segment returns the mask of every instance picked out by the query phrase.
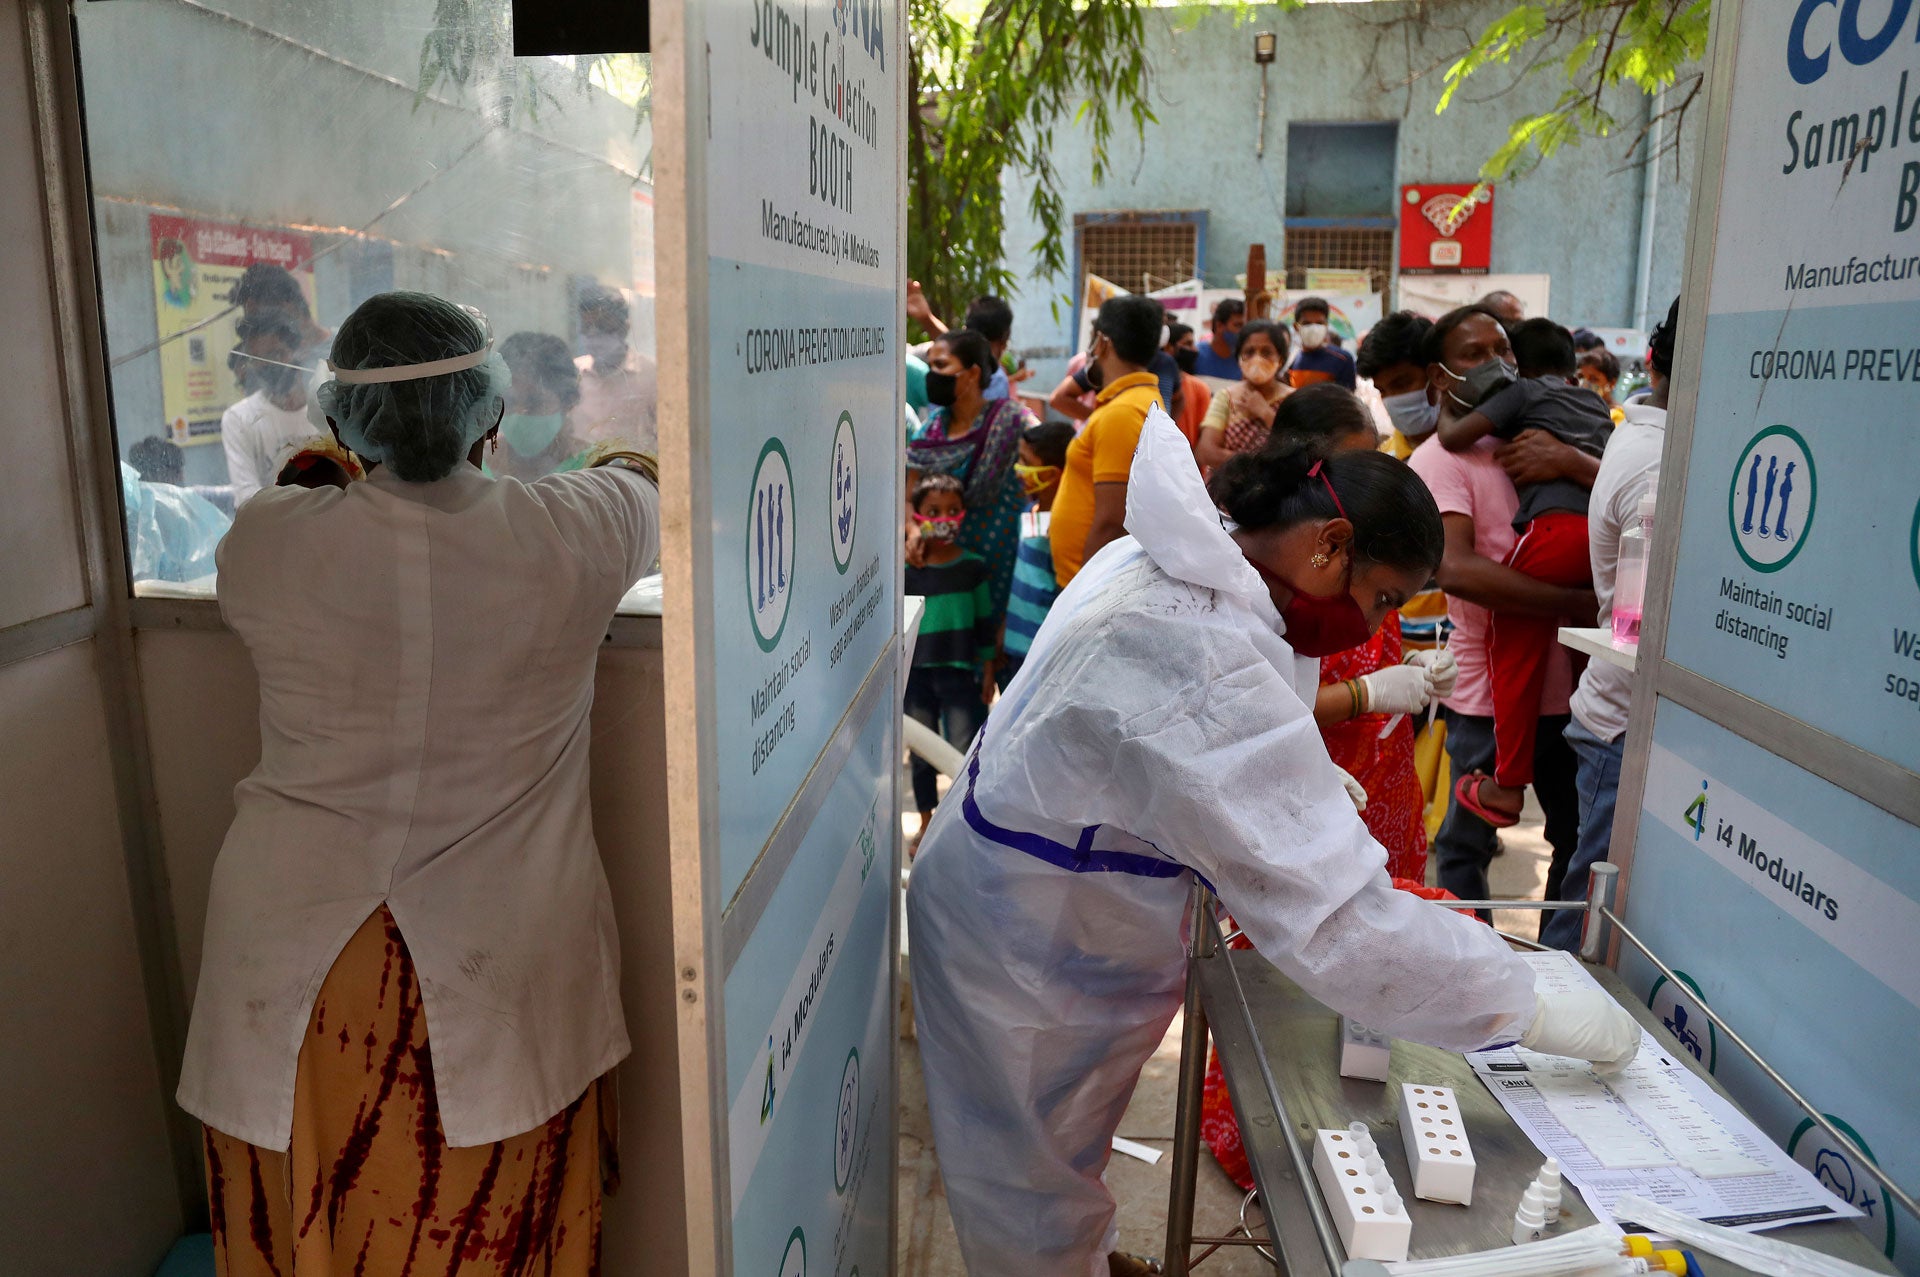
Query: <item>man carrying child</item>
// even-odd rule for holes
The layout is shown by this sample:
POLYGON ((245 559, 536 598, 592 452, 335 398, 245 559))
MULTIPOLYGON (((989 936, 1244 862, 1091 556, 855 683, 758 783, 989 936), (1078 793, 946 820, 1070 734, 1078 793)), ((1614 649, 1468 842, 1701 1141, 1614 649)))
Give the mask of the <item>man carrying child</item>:
MULTIPOLYGON (((1489 436, 1506 441, 1529 429, 1539 430, 1598 459, 1613 428, 1610 414, 1597 397, 1578 382, 1576 353, 1570 331, 1542 317, 1514 324, 1508 332, 1513 365, 1500 356, 1459 371, 1440 361, 1442 389, 1454 410, 1441 414, 1437 434, 1447 451, 1464 453, 1489 436)), ((1488 636, 1493 695, 1495 763, 1492 775, 1477 772, 1459 777, 1454 788, 1460 804, 1497 828, 1517 824, 1527 785, 1532 782, 1540 704, 1561 618, 1536 611, 1494 608, 1488 636)), ((1521 485, 1512 524, 1519 536, 1504 565, 1542 583, 1570 590, 1591 591, 1592 577, 1588 551, 1588 487, 1565 477, 1521 485)))

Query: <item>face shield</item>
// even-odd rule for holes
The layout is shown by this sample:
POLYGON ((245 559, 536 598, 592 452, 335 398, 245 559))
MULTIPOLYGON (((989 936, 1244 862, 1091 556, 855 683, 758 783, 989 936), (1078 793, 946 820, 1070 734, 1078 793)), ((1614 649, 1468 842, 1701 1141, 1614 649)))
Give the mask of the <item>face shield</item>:
MULTIPOLYGON (((479 347, 433 360, 346 368, 331 358, 326 363, 329 372, 310 399, 309 417, 324 431, 330 418, 342 441, 360 457, 386 466, 392 463, 393 443, 382 426, 420 412, 420 405, 397 405, 395 387, 432 378, 449 379, 426 394, 426 409, 437 422, 449 422, 458 432, 462 454, 487 435, 500 420, 511 377, 503 360, 494 352, 492 331, 484 314, 474 307, 457 307, 480 330, 479 347), (485 372, 477 393, 473 379, 456 379, 451 375, 476 369, 485 372)), ((438 346, 471 346, 475 336, 467 324, 454 324, 449 315, 424 314, 409 319, 427 328, 438 346)), ((369 360, 389 353, 376 337, 369 341, 369 360)))

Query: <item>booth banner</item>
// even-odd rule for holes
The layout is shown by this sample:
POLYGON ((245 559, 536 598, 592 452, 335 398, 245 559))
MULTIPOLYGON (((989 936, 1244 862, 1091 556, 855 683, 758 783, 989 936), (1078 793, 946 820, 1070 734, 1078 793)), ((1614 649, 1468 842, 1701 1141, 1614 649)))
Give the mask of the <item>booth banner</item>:
MULTIPOLYGON (((1920 770, 1920 196, 1920 92, 1912 6, 1748 1, 1714 10, 1716 55, 1734 74, 1717 88, 1727 143, 1708 159, 1697 218, 1711 219, 1712 260, 1692 264, 1683 312, 1706 315, 1702 340, 1683 322, 1677 372, 1698 377, 1672 421, 1655 538, 1677 548, 1663 630, 1664 662, 1650 672, 1664 691, 1682 668, 1707 681, 1687 707, 1659 699, 1649 740, 1635 734, 1627 765, 1645 772, 1626 901, 1628 923, 1784 1076, 1904 1184, 1920 1183, 1920 1073, 1911 1062, 1920 1022, 1920 828, 1843 788, 1862 750, 1909 772, 1920 770), (1778 736, 1735 719, 1750 701, 1828 735, 1778 736)), ((1738 1052, 1718 1051, 1717 1074, 1795 1158, 1868 1215, 1865 1226, 1904 1272, 1920 1270, 1920 1220, 1894 1217, 1874 1180, 1738 1052)), ((1653 997, 1651 967, 1629 954, 1621 963, 1653 997)))
POLYGON ((1743 6, 1730 134, 1721 181, 1715 256, 1666 652, 1668 659, 1911 770, 1920 770, 1920 360, 1920 121, 1886 113, 1920 98, 1912 21, 1896 33, 1897 4, 1880 35, 1853 33, 1857 7, 1750 3, 1743 6))
MULTIPOLYGON (((149 215, 165 434, 182 446, 219 442, 223 411, 244 396, 228 363, 240 314, 230 303, 233 289, 248 266, 264 262, 290 270, 313 307, 312 245, 309 236, 286 231, 157 214, 149 215)), ((149 431, 138 423, 120 423, 132 438, 149 431)))
POLYGON ((726 984, 726 1079, 735 1271, 773 1273, 793 1237, 807 1249, 807 1273, 887 1272, 891 1241, 885 1206, 896 1164, 891 1143, 892 1081, 890 826, 899 820, 883 786, 893 766, 891 722, 899 716, 897 696, 875 702, 853 751, 726 984))
POLYGON ((717 871, 707 907, 725 941, 709 959, 723 985, 717 1038, 709 1037, 711 1102, 725 1146, 727 1195, 713 1204, 735 1273, 811 1277, 887 1272, 892 1257, 894 983, 899 691, 903 361, 900 202, 904 162, 899 123, 906 12, 901 0, 719 0, 699 7, 711 93, 694 115, 705 136, 706 231, 704 448, 710 515, 695 535, 710 538, 710 609, 702 695, 710 699, 713 730, 700 781, 712 813, 704 854, 717 871))
POLYGON ((1484 275, 1490 271, 1494 207, 1493 188, 1485 183, 1419 183, 1401 187, 1399 269, 1401 274, 1457 274, 1484 275))
MULTIPOLYGON (((1898 1181, 1920 1181, 1920 1071, 1910 1066, 1914 1042, 1920 1042, 1920 830, 1689 710, 1661 701, 1635 845, 1629 900, 1630 923, 1668 965, 1685 972, 1701 997, 1822 1110, 1850 1124, 1898 1181)), ((1637 955, 1623 951, 1621 969, 1629 984, 1660 1012, 1676 1044, 1712 1068, 1774 1140, 1804 1162, 1828 1188, 1866 1213, 1862 1225, 1889 1251, 1911 1222, 1894 1225, 1879 1187, 1836 1149, 1816 1157, 1825 1134, 1800 1130, 1805 1115, 1739 1051, 1724 1048, 1688 1001, 1637 955)), ((1909 1243, 1906 1263, 1920 1257, 1909 1243)))
POLYGON ((900 528, 893 497, 900 435, 902 370, 895 101, 900 5, 826 0, 779 5, 730 0, 708 8, 714 138, 741 139, 709 150, 708 348, 715 586, 714 597, 721 880, 720 904, 733 897, 880 653, 888 649, 897 609, 900 528))

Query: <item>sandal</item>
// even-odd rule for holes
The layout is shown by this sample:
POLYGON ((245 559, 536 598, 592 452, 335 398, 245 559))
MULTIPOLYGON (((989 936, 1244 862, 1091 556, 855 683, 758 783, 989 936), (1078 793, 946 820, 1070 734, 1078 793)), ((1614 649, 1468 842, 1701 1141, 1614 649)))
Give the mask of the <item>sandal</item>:
POLYGON ((1519 815, 1488 806, 1480 801, 1479 792, 1483 784, 1491 782, 1493 778, 1484 773, 1476 772, 1461 777, 1456 781, 1453 792, 1456 801, 1460 806, 1488 824, 1496 828, 1509 828, 1519 823, 1519 815))
POLYGON ((1110 1277, 1152 1277, 1166 1272, 1160 1260, 1141 1256, 1126 1252, 1114 1251, 1108 1255, 1110 1277))

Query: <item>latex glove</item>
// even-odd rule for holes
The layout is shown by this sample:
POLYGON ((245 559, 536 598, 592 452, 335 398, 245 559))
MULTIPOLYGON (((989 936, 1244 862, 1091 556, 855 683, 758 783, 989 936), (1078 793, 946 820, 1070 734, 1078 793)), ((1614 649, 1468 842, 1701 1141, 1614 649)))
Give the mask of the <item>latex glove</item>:
POLYGON ((1437 699, 1444 699, 1452 694, 1458 679, 1458 664, 1451 650, 1443 648, 1411 652, 1405 657, 1405 664, 1425 667, 1430 671, 1432 696, 1437 699))
POLYGON ((1591 1061, 1596 1072, 1609 1075, 1625 1068, 1637 1054, 1642 1038, 1640 1025, 1618 1002, 1600 990, 1585 990, 1569 994, 1536 994, 1536 1016, 1519 1045, 1546 1054, 1566 1056, 1591 1061))
POLYGON ((1353 802, 1357 811, 1364 812, 1367 806, 1367 796, 1364 788, 1359 781, 1344 769, 1340 768, 1336 764, 1336 770, 1339 774, 1349 797, 1353 802))
POLYGON ((1417 713, 1426 707, 1433 693, 1432 673, 1425 666, 1403 664, 1362 676, 1359 681, 1364 685, 1367 695, 1367 711, 1372 713, 1407 714, 1417 713))

